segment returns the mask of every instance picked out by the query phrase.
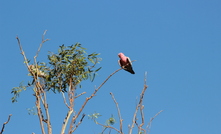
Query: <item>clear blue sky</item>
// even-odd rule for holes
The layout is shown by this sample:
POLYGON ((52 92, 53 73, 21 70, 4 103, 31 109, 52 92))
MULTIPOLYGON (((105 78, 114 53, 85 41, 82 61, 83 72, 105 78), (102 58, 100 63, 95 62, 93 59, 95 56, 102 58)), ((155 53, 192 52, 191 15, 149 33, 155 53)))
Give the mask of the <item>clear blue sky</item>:
MULTIPOLYGON (((103 116, 99 118, 99 123, 105 123, 106 119, 112 114, 117 117, 116 109, 109 93, 112 92, 117 100, 121 109, 125 133, 127 133, 127 127, 131 122, 132 117, 138 97, 143 87, 144 72, 148 71, 147 83, 149 86, 144 99, 146 124, 159 110, 164 110, 153 122, 151 130, 151 134, 221 134, 221 128, 221 12, 221 0, 154 0, 156 1, 144 0, 135 1, 127 0, 113 0, 109 1, 99 0, 93 0, 79 1, 75 0, 57 1, 12 1, 0 0, 0 16, 1 64, 0 87, 1 91, 0 96, 0 125, 5 122, 9 114, 12 114, 11 121, 6 126, 4 134, 20 133, 21 134, 41 133, 37 116, 32 115, 28 115, 27 108, 33 108, 35 99, 30 90, 22 93, 17 103, 12 104, 10 98, 12 97, 11 88, 19 85, 21 81, 27 82, 29 80, 26 69, 15 38, 18 35, 29 59, 33 59, 40 42, 43 31, 48 30, 46 38, 52 39, 44 44, 38 60, 44 62, 47 58, 46 56, 48 51, 56 52, 59 45, 70 45, 79 42, 86 48, 89 53, 94 52, 101 53, 100 57, 103 59, 99 65, 103 67, 99 75, 93 83, 86 82, 80 90, 88 92, 79 99, 78 107, 82 104, 81 99, 85 99, 94 89, 94 85, 99 86, 106 77, 119 68, 117 61, 118 60, 117 53, 122 52, 133 60, 138 60, 132 64, 136 73, 132 75, 123 70, 114 75, 103 87, 98 93, 96 97, 88 103, 84 112, 86 115, 95 112, 101 113, 103 116)), ((60 133, 60 128, 67 110, 63 103, 61 95, 50 93, 48 96, 54 134, 60 133)), ((95 124, 86 117, 76 133, 87 134, 96 134, 101 132, 101 127, 95 124)))

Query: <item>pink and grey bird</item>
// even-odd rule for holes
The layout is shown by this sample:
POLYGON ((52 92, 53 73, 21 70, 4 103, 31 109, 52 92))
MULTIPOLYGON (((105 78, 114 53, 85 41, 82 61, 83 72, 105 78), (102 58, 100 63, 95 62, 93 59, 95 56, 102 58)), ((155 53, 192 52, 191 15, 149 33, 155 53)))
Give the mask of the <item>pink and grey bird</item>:
POLYGON ((131 74, 135 74, 135 72, 134 72, 132 67, 132 63, 129 57, 126 57, 123 53, 119 53, 118 55, 120 59, 121 60, 118 60, 119 65, 125 70, 131 73, 131 74))

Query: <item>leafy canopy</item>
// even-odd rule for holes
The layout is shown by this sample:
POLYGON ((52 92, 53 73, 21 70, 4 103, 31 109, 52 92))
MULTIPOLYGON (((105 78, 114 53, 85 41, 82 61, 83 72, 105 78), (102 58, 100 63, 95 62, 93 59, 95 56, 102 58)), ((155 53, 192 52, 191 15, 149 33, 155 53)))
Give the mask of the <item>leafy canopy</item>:
POLYGON ((40 81, 44 86, 43 87, 45 91, 47 91, 51 90, 54 92, 67 92, 67 88, 72 89, 72 90, 77 88, 77 86, 81 87, 80 83, 84 80, 90 79, 90 81, 93 81, 97 73, 101 68, 102 67, 96 68, 95 66, 101 59, 97 57, 100 54, 96 53, 86 54, 86 49, 82 47, 80 43, 77 43, 70 46, 67 46, 63 45, 59 46, 58 52, 59 53, 55 54, 51 52, 48 56, 49 61, 47 65, 45 62, 39 62, 35 64, 31 65, 29 65, 29 76, 32 76, 32 82, 28 82, 28 86, 24 86, 22 83, 19 87, 13 87, 11 94, 12 92, 14 95, 13 99, 12 97, 12 102, 17 102, 16 98, 18 97, 20 92, 26 90, 26 87, 32 86, 33 86, 38 82, 40 81))
POLYGON ((97 71, 98 71, 102 68, 95 69, 95 65, 100 61, 100 58, 97 58, 98 53, 94 53, 87 55, 86 51, 85 53, 85 48, 81 47, 81 44, 77 43, 78 44, 72 45, 67 47, 63 45, 59 47, 58 54, 53 54, 52 52, 49 56, 48 54, 49 63, 51 67, 48 72, 47 83, 47 88, 49 89, 53 88, 52 89, 60 91, 65 91, 68 86, 72 85, 75 87, 80 84, 82 80, 87 80, 89 77, 92 82, 94 79, 97 71))

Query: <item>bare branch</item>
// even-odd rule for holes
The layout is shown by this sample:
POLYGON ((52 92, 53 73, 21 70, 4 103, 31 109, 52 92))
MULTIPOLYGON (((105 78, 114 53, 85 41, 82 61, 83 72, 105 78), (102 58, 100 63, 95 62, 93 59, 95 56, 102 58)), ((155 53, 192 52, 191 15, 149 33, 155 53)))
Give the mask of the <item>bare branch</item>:
POLYGON ((3 123, 2 129, 0 133, 1 134, 4 132, 5 125, 10 121, 10 117, 13 115, 11 113, 8 117, 8 120, 7 121, 3 123))
POLYGON ((70 106, 67 104, 65 96, 63 92, 61 92, 62 94, 63 99, 66 106, 70 109, 70 106))
MULTIPOLYGON (((136 119, 137 113, 140 107, 142 107, 142 104, 145 92, 148 87, 146 84, 146 79, 147 73, 145 72, 144 82, 144 86, 142 91, 140 95, 140 99, 138 105, 136 107, 132 121, 132 124, 129 128, 129 134, 132 134, 132 132, 135 122, 136 124, 136 119)), ((143 117, 144 119, 144 116, 143 117)), ((141 125, 142 127, 142 124, 141 125)))
POLYGON ((100 125, 106 128, 110 128, 113 129, 119 133, 122 134, 121 131, 120 131, 117 129, 113 127, 108 125, 108 126, 101 124, 97 122, 95 123, 99 125, 100 125))
POLYGON ((144 107, 144 105, 141 105, 140 107, 140 111, 142 122, 138 127, 138 131, 141 132, 141 130, 144 131, 145 134, 146 134, 146 130, 142 128, 145 122, 144 123, 145 120, 143 111, 144 107))
POLYGON ((73 110, 74 109, 70 108, 67 114, 67 115, 64 120, 62 127, 61 134, 64 134, 66 127, 70 117, 73 112, 73 110))
POLYGON ((38 58, 37 57, 40 51, 43 44, 44 43, 49 40, 51 39, 44 39, 45 33, 46 35, 47 30, 45 30, 42 36, 42 42, 40 44, 38 49, 34 58, 38 58))
POLYGON ((83 114, 82 117, 78 123, 75 127, 70 133, 73 133, 82 122, 85 116, 85 114, 83 114))
POLYGON ((113 94, 113 93, 110 92, 110 96, 111 94, 113 101, 114 99, 114 102, 116 105, 118 113, 118 115, 120 123, 120 130, 121 134, 123 133, 122 127, 122 123, 123 119, 121 117, 120 109, 116 100, 113 94))
POLYGON ((82 95, 86 93, 87 92, 84 92, 80 94, 76 96, 75 95, 75 99, 82 95))
POLYGON ((36 105, 38 113, 39 120, 42 132, 42 134, 45 134, 44 126, 43 121, 44 120, 43 117, 42 112, 40 106, 40 98, 37 94, 39 93, 35 92, 36 101, 36 105))
POLYGON ((17 41, 22 55, 24 59, 24 61, 30 73, 30 67, 29 69, 28 61, 26 57, 25 52, 23 50, 20 40, 18 36, 16 36, 17 41))
POLYGON ((149 134, 151 126, 153 120, 162 112, 164 111, 162 110, 160 111, 156 114, 155 115, 155 116, 151 118, 146 128, 147 128, 149 134))
POLYGON ((51 134, 52 132, 52 131, 51 128, 52 130, 50 120, 50 116, 48 108, 48 106, 46 98, 46 93, 45 92, 43 93, 44 101, 43 105, 46 113, 47 121, 48 134, 51 134))

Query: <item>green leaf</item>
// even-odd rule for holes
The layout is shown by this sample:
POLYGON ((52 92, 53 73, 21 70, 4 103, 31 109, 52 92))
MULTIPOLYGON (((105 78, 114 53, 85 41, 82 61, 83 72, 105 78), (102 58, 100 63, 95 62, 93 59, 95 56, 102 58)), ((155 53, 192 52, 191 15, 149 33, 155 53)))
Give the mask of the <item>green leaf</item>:
POLYGON ((94 71, 97 72, 103 67, 99 67, 99 68, 94 71))

